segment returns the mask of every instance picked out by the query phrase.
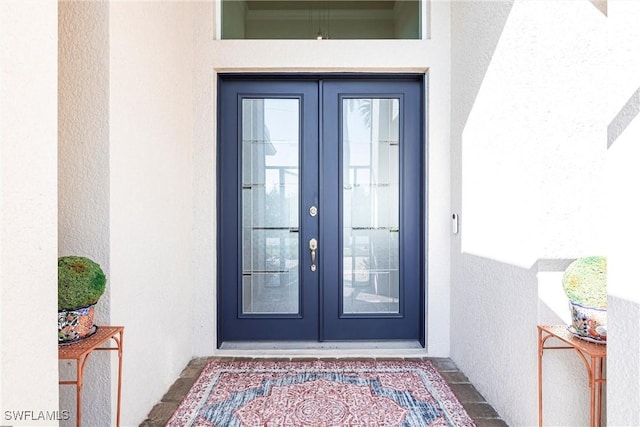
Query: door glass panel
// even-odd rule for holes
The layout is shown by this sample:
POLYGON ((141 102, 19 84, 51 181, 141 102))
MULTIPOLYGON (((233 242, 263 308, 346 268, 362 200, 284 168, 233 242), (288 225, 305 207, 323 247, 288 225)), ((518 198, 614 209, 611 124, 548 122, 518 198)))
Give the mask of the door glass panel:
POLYGON ((399 313, 399 99, 358 99, 343 99, 342 135, 343 175, 342 179, 343 187, 343 282, 342 286, 343 304, 343 313, 349 314, 364 313, 399 313))
POLYGON ((243 99, 242 106, 242 299, 242 314, 290 314, 299 312, 299 279, 298 275, 299 257, 299 217, 298 213, 299 195, 299 99, 270 99, 243 99))

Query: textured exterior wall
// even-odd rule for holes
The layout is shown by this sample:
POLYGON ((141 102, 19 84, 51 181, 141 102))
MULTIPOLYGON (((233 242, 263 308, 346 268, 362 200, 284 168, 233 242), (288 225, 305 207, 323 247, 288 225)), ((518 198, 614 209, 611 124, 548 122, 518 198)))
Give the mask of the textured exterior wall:
POLYGON ((193 2, 111 2, 109 22, 110 46, 110 108, 110 246, 111 322, 125 326, 123 404, 122 425, 130 426, 139 424, 176 378, 193 354, 192 301, 193 267, 193 189, 193 6, 193 2))
POLYGON ((56 104, 57 34, 57 3, 55 1, 0 1, 0 279, 0 300, 2 304, 0 324, 0 425, 45 426, 57 425, 58 412, 57 340, 54 327, 57 315, 57 223, 56 216, 57 108, 56 104))
MULTIPOLYGON (((589 1, 528 2, 519 0, 496 2, 452 2, 452 209, 461 213, 461 232, 452 242, 452 358, 510 425, 537 425, 537 356, 536 323, 558 323, 565 317, 564 311, 557 313, 540 300, 550 291, 554 299, 565 260, 604 251, 604 155, 604 89, 596 83, 604 79, 606 67, 606 16, 589 1)), ((545 425, 588 425, 588 415, 582 408, 588 398, 584 368, 573 355, 547 352, 544 359, 545 379, 545 425)))
POLYGON ((608 380, 607 393, 609 425, 620 426, 640 425, 640 346, 638 338, 640 327, 640 292, 637 285, 637 242, 640 237, 640 223, 636 220, 640 215, 640 202, 633 189, 640 178, 638 163, 640 156, 640 45, 640 2, 609 0, 608 5, 609 73, 606 86, 608 90, 608 140, 607 163, 609 219, 608 238, 608 284, 609 290, 608 313, 609 328, 608 333, 608 380))
POLYGON ((252 41, 214 40, 215 29, 210 18, 215 12, 212 4, 198 3, 196 26, 195 109, 195 182, 194 263, 196 283, 194 301, 194 325, 196 337, 195 355, 212 355, 216 347, 215 279, 215 217, 215 151, 216 83, 216 72, 307 72, 311 71, 328 72, 428 72, 428 161, 428 214, 427 249, 429 256, 425 263, 427 278, 427 354, 434 356, 449 356, 449 278, 450 274, 449 245, 449 173, 450 76, 449 69, 450 27, 449 6, 448 2, 434 2, 431 7, 431 40, 394 41, 332 40, 262 40, 252 41))
MULTIPOLYGON (((59 231, 58 250, 60 256, 69 255, 87 256, 99 263, 109 279, 109 28, 109 6, 107 2, 59 2, 59 27, 58 104, 59 108, 58 179, 58 217, 59 231)), ((111 373, 110 361, 115 360, 111 352, 98 352, 89 358, 84 372, 83 403, 83 424, 97 426, 111 424, 111 373)), ((60 424, 67 426, 76 426, 75 402, 76 394, 73 387, 63 385, 60 389, 60 408, 70 410, 72 416, 60 424)), ((106 290, 96 307, 96 325, 110 325, 109 299, 112 282, 108 280, 106 290)), ((75 378, 75 362, 60 362, 60 377, 67 379, 75 378)))

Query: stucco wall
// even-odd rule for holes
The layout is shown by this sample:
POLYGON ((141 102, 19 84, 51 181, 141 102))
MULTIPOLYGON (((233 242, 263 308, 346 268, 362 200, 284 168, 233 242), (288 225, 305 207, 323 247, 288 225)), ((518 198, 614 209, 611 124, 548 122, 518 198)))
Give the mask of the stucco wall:
POLYGON ((607 393, 609 426, 640 425, 640 346, 639 342, 640 318, 640 292, 637 285, 637 242, 640 237, 640 226, 636 218, 640 217, 640 200, 629 191, 640 178, 640 171, 637 164, 640 157, 640 25, 640 3, 632 1, 608 1, 608 15, 609 73, 605 86, 608 90, 607 125, 607 180, 609 215, 608 220, 609 290, 608 313, 609 328, 608 357, 608 382, 607 393))
MULTIPOLYGON (((59 3, 59 28, 58 97, 59 115, 58 130, 59 134, 58 153, 58 250, 60 256, 69 255, 87 256, 99 263, 109 279, 109 28, 109 6, 107 2, 63 2, 59 3)), ((111 402, 110 362, 115 354, 109 352, 97 352, 88 359, 84 372, 83 425, 109 425, 112 417, 111 402)), ((60 408, 70 410, 72 416, 60 424, 66 426, 76 426, 75 401, 76 397, 75 388, 63 385, 60 389, 60 408)), ((97 304, 95 322, 99 325, 110 325, 110 313, 109 302, 112 282, 108 280, 105 293, 97 304)), ((64 379, 75 378, 75 361, 60 362, 60 377, 64 379)))
MULTIPOLYGON (((566 317, 563 307, 557 312, 546 304, 549 289, 556 299, 562 270, 571 258, 604 252, 605 177, 604 172, 604 88, 598 84, 606 74, 606 16, 589 1, 528 2, 522 0, 495 2, 462 1, 452 3, 452 210, 461 213, 461 232, 452 243, 452 358, 510 425, 537 425, 537 356, 536 323, 557 323, 566 317)), ((588 425, 588 413, 582 410, 583 402, 588 399, 584 367, 570 355, 545 354, 545 425, 588 425)))
POLYGON ((57 199, 56 195, 57 131, 56 79, 57 57, 57 2, 29 1, 0 1, 0 288, 0 299, 2 303, 0 329, 0 425, 57 426, 56 419, 64 417, 58 410, 57 340, 54 327, 57 316, 57 199))
POLYGON ((448 356, 449 352, 449 170, 450 78, 449 69, 450 27, 449 4, 445 2, 433 2, 431 9, 431 40, 392 41, 334 40, 286 40, 282 41, 262 40, 252 41, 214 40, 214 4, 198 3, 196 12, 195 121, 195 179, 194 266, 195 270, 194 319, 195 335, 199 338, 195 343, 195 356, 211 355, 216 352, 215 271, 215 208, 215 156, 216 72, 307 72, 311 71, 330 72, 358 71, 399 72, 428 72, 428 161, 428 223, 427 241, 428 258, 425 262, 428 283, 427 308, 427 354, 435 356, 448 356))
POLYGON ((109 23, 110 43, 110 244, 111 322, 125 326, 125 344, 122 425, 138 425, 175 380, 193 354, 192 301, 193 268, 192 249, 193 213, 193 145, 193 2, 137 2, 111 2, 109 23))

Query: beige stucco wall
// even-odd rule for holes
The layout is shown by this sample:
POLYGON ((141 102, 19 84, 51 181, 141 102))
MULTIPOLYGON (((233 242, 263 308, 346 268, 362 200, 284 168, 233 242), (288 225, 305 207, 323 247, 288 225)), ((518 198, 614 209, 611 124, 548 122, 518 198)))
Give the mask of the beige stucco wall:
POLYGON ((0 1, 0 283, 0 300, 2 304, 0 328, 0 425, 32 426, 57 425, 57 419, 65 417, 58 410, 57 340, 54 326, 57 318, 57 190, 57 102, 57 2, 32 0, 28 2, 14 1, 0 1))
POLYGON ((193 207, 193 123, 193 2, 111 2, 109 22, 110 48, 109 104, 110 136, 109 156, 110 170, 110 244, 111 323, 125 325, 125 341, 122 425, 138 425, 175 380, 193 354, 194 335, 192 326, 193 261, 192 257, 193 207))

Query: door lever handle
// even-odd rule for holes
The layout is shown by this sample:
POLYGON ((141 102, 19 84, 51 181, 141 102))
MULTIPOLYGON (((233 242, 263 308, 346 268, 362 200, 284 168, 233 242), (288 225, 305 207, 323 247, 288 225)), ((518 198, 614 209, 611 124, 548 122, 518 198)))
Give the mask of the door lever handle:
POLYGON ((318 243, 317 239, 313 238, 309 240, 309 247, 311 254, 311 271, 316 271, 317 268, 316 263, 316 252, 318 245, 318 243))

